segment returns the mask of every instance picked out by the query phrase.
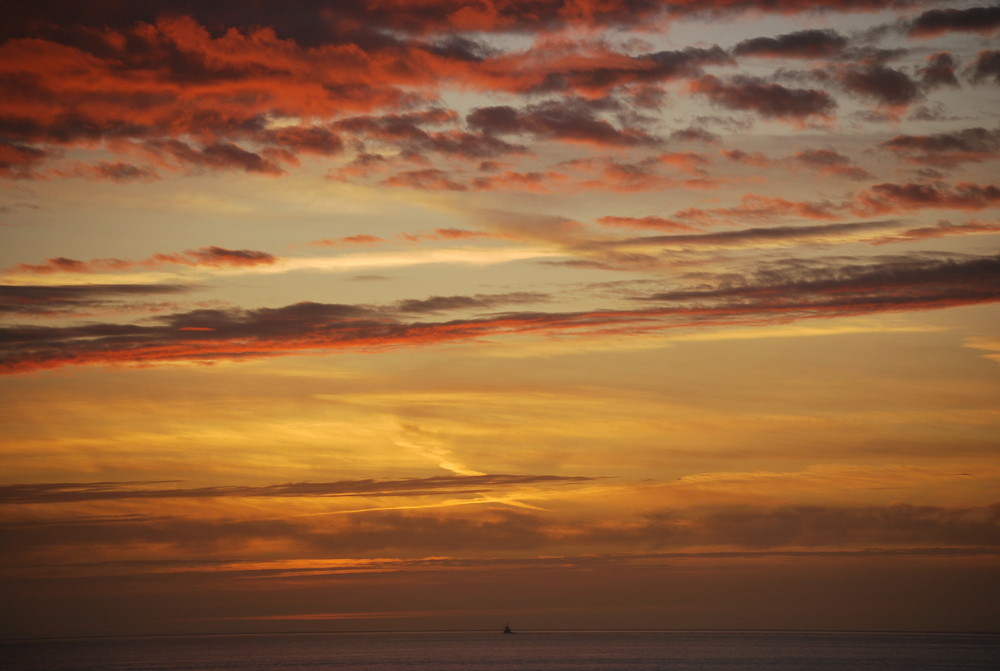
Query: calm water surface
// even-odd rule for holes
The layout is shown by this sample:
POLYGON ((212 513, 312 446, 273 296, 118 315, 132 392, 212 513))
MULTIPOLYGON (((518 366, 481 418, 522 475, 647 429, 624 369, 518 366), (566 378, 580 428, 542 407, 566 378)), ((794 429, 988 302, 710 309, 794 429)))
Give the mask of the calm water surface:
POLYGON ((350 671, 415 670, 426 671, 477 670, 555 671, 672 669, 677 671, 722 670, 899 671, 961 669, 967 671, 1000 669, 1000 635, 980 634, 725 632, 530 632, 506 636, 493 632, 442 632, 436 633, 380 633, 237 635, 2 641, 1 668, 22 671, 263 671, 280 670, 313 671, 331 670, 350 671))

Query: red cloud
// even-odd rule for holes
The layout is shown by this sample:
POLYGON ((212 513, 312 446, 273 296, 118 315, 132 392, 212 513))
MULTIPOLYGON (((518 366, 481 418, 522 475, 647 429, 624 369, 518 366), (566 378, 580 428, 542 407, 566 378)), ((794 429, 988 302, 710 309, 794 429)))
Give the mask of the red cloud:
POLYGON ((902 108, 922 98, 923 94, 916 82, 903 72, 880 64, 876 64, 865 67, 851 67, 841 70, 838 74, 839 80, 846 90, 857 95, 874 100, 880 104, 893 108, 902 108))

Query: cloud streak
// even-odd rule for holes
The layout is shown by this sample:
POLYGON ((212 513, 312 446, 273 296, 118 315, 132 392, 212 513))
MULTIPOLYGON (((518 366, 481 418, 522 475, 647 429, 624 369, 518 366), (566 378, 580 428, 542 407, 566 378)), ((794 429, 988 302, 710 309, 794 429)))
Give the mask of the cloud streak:
MULTIPOLYGON (((996 302, 1000 296, 1000 257, 986 256, 951 259, 894 261, 880 266, 852 265, 800 270, 771 271, 735 283, 731 278, 715 288, 675 290, 634 297, 640 301, 660 304, 651 308, 573 312, 524 312, 442 322, 404 322, 372 306, 304 302, 279 308, 247 310, 199 310, 156 317, 148 324, 94 324, 65 327, 13 327, 0 330, 0 371, 20 373, 69 365, 106 364, 150 364, 174 361, 215 361, 249 359, 292 354, 321 354, 349 348, 366 351, 467 341, 502 334, 552 334, 620 330, 624 332, 712 324, 745 324, 909 310, 922 310, 996 302)), ((750 231, 745 236, 772 235, 762 231, 750 231)), ((453 303, 454 297, 437 303, 453 303)))
POLYGON ((0 505, 75 503, 83 501, 137 499, 240 498, 355 497, 422 496, 440 494, 450 495, 479 493, 517 486, 580 484, 594 479, 589 477, 544 475, 495 475, 437 476, 399 480, 375 480, 371 479, 328 482, 304 482, 257 486, 228 486, 189 488, 153 488, 163 482, 90 482, 68 483, 14 484, 0 486, 0 505))

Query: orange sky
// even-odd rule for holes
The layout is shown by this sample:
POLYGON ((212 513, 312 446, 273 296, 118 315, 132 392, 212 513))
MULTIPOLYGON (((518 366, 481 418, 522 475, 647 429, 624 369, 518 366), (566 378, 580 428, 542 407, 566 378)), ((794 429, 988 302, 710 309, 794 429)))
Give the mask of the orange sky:
POLYGON ((741 628, 995 630, 1000 619, 1000 406, 1000 185, 999 6, 978 2, 827 0, 823 2, 583 0, 278 2, 15 2, 0 32, 0 384, 3 390, 0 501, 0 629, 12 636, 479 628, 741 628))

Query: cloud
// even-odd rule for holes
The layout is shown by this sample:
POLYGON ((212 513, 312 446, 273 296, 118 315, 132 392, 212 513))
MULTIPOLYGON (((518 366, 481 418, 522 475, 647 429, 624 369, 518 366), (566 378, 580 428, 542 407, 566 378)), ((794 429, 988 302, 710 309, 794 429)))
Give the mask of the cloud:
POLYGON ((631 532, 658 546, 712 546, 725 545, 747 548, 806 547, 885 547, 922 545, 937 546, 996 547, 1000 540, 1000 529, 996 524, 1000 511, 1000 506, 952 508, 898 504, 889 506, 837 507, 800 505, 771 508, 754 508, 746 506, 697 510, 692 513, 669 511, 647 515, 646 524, 631 532))
POLYGON ((230 142, 217 142, 198 148, 176 139, 152 139, 144 142, 142 146, 153 154, 170 156, 181 164, 200 168, 223 169, 238 169, 251 173, 281 175, 284 171, 275 159, 251 151, 230 142))
POLYGON ((457 115, 449 110, 435 108, 421 112, 375 116, 352 117, 335 122, 334 127, 350 133, 355 137, 378 141, 401 151, 416 154, 431 152, 471 159, 496 157, 511 154, 525 153, 526 149, 522 146, 510 144, 491 135, 470 133, 458 130, 430 131, 423 129, 420 125, 439 125, 457 122, 457 115))
POLYGON ((428 240, 433 240, 437 241, 444 240, 452 241, 459 240, 470 240, 488 238, 508 238, 509 236, 482 231, 453 228, 439 228, 430 233, 413 234, 407 233, 400 234, 399 237, 411 242, 418 242, 428 240))
POLYGON ((996 234, 1000 233, 1000 223, 984 223, 973 221, 960 224, 953 224, 945 220, 935 225, 909 229, 895 234, 873 239, 869 242, 876 245, 884 244, 917 241, 956 235, 969 235, 996 234))
POLYGON ((1000 50, 986 50, 978 53, 975 61, 973 65, 973 81, 977 83, 985 80, 992 79, 995 83, 1000 84, 1000 50))
POLYGON ((816 89, 791 89, 775 83, 770 83, 758 77, 736 76, 725 82, 714 76, 708 75, 692 84, 692 91, 706 95, 714 104, 730 109, 755 112, 764 118, 790 120, 800 122, 813 117, 827 119, 836 107, 836 102, 827 92, 816 89))
POLYGON ((816 170, 823 174, 846 177, 853 180, 867 180, 874 176, 863 168, 852 164, 849 158, 832 149, 809 149, 794 154, 794 160, 801 164, 816 170))
POLYGON ((786 199, 755 194, 747 194, 742 197, 740 205, 720 208, 688 208, 673 213, 668 219, 699 227, 745 224, 747 220, 755 221, 759 220, 768 221, 792 217, 816 220, 829 220, 839 218, 846 206, 825 201, 791 201, 786 199))
POLYGON ((470 127, 492 135, 526 134, 541 139, 549 139, 611 147, 652 146, 659 144, 660 140, 636 128, 618 128, 596 115, 606 107, 606 103, 574 99, 532 104, 521 110, 508 106, 500 106, 476 108, 467 115, 466 121, 470 127))
POLYGON ((768 167, 772 163, 771 159, 760 152, 749 153, 741 150, 723 150, 721 153, 728 159, 735 162, 747 165, 751 165, 757 167, 768 167))
POLYGON ((1000 363, 1000 337, 974 337, 968 339, 962 344, 966 347, 987 352, 981 356, 1000 363))
MULTIPOLYGON (((48 315, 90 308, 105 306, 117 299, 138 296, 151 296, 182 293, 190 290, 189 286, 170 284, 87 284, 79 285, 35 286, 31 285, 0 285, 0 314, 48 315)), ((16 336, 18 329, 14 327, 6 333, 6 337, 16 336)), ((24 335, 31 335, 29 328, 24 335)))
POLYGON ((742 279, 733 278, 714 288, 664 292, 643 297, 645 301, 672 303, 676 301, 711 301, 710 305, 719 310, 737 306, 741 309, 795 313, 801 310, 817 315, 825 313, 845 315, 913 309, 927 309, 1000 300, 996 292, 1000 285, 1000 256, 985 256, 942 260, 911 258, 884 261, 877 265, 860 264, 798 269, 793 266, 770 270, 742 279))
POLYGON ((918 84, 903 72, 880 64, 875 64, 865 67, 846 67, 838 73, 838 79, 848 92, 870 99, 890 107, 901 107, 906 106, 922 98, 923 94, 918 84))
POLYGON ((424 300, 411 299, 400 301, 395 306, 398 311, 405 313, 434 313, 458 309, 492 309, 504 305, 527 303, 533 303, 547 300, 549 295, 535 292, 512 292, 514 293, 488 295, 480 294, 469 296, 434 296, 424 300))
POLYGON ((66 178, 84 178, 122 183, 137 181, 153 181, 161 178, 153 169, 146 167, 140 167, 126 162, 116 162, 112 163, 100 161, 92 165, 81 163, 75 163, 66 167, 54 169, 48 174, 66 178))
POLYGON ((44 161, 49 154, 47 151, 27 145, 0 139, 0 177, 28 179, 36 177, 32 172, 33 166, 44 161))
MULTIPOLYGON (((59 327, 11 327, 0 330, 0 370, 7 373, 23 373, 68 365, 109 364, 146 365, 171 361, 223 361, 295 354, 320 354, 348 348, 372 351, 395 347, 467 341, 493 335, 637 332, 698 325, 761 324, 808 318, 860 315, 890 311, 935 309, 1000 301, 1000 257, 987 256, 946 259, 881 260, 881 265, 847 265, 805 268, 795 264, 739 280, 728 274, 713 288, 679 289, 636 297, 637 301, 658 304, 649 308, 571 312, 512 312, 475 319, 408 323, 389 317, 385 309, 362 305, 325 304, 304 302, 279 308, 214 310, 202 309, 154 317, 146 324, 99 323, 59 327)), ((742 232, 744 238, 789 235, 788 232, 742 232)), ((741 235, 720 238, 725 245, 741 235)))
POLYGON ((342 570, 399 570, 435 567, 451 571, 467 568, 491 569, 504 564, 590 567, 671 559, 836 556, 940 556, 970 554, 995 555, 1000 539, 997 523, 1000 506, 940 506, 904 504, 860 506, 787 505, 766 507, 735 504, 646 511, 626 525, 600 521, 565 521, 544 513, 496 509, 479 510, 476 515, 408 510, 374 510, 347 516, 324 516, 322 525, 307 519, 209 519, 132 516, 16 522, 0 524, 4 553, 22 560, 44 551, 49 562, 61 554, 76 563, 106 554, 118 561, 144 558, 142 550, 153 542, 159 547, 155 567, 173 572, 200 569, 291 575, 316 571, 333 575, 342 570), (258 561, 248 565, 239 561, 262 543, 294 549, 304 558, 293 563, 258 561), (587 557, 552 557, 570 548, 588 548, 587 557), (514 560, 495 558, 513 551, 529 553, 514 560), (388 554, 400 559, 363 560, 388 554), (613 555, 593 551, 614 547, 613 555), (336 552, 334 561, 310 558, 329 556, 336 552), (431 551, 435 557, 419 558, 431 551))
POLYGON ((368 234, 357 234, 359 235, 347 236, 335 239, 320 239, 306 243, 311 246, 326 247, 330 247, 344 245, 357 245, 359 244, 370 245, 386 241, 382 238, 368 234))
POLYGON ((951 54, 946 52, 939 52, 928 57, 927 65, 919 70, 924 85, 931 87, 945 86, 958 87, 959 83, 955 73, 957 65, 951 54))
POLYGON ((701 76, 705 65, 732 64, 730 57, 720 47, 703 48, 689 47, 682 50, 653 52, 632 57, 606 50, 599 45, 593 45, 589 51, 581 54, 578 42, 556 45, 557 49, 548 48, 526 54, 534 67, 526 67, 521 58, 514 58, 510 65, 524 81, 514 85, 519 92, 538 94, 542 93, 571 92, 591 98, 606 95, 614 89, 628 85, 645 85, 701 76))
POLYGON ((645 228, 664 231, 689 231, 696 230, 694 227, 686 223, 657 216, 635 217, 604 216, 597 219, 598 223, 607 226, 641 228, 645 228))
POLYGON ((860 213, 869 214, 881 214, 926 209, 946 209, 977 210, 992 207, 1000 203, 1000 188, 994 185, 982 185, 961 183, 951 187, 940 184, 912 183, 903 184, 883 183, 874 186, 857 196, 855 209, 860 213))
POLYGON ((928 10, 911 22, 909 32, 912 36, 930 37, 949 32, 978 32, 987 35, 1000 29, 1000 6, 990 6, 988 7, 972 7, 964 9, 936 9, 928 10))
POLYGON ((436 168, 428 168, 417 170, 403 171, 385 179, 382 183, 388 186, 413 188, 413 189, 434 191, 438 190, 455 191, 465 191, 469 187, 463 183, 455 181, 447 172, 436 168))
POLYGON ((742 41, 733 48, 734 55, 782 58, 804 58, 811 59, 835 57, 848 45, 847 39, 835 31, 811 29, 780 35, 776 38, 762 37, 742 41))
POLYGON ((192 250, 188 250, 178 253, 157 253, 143 260, 132 261, 113 258, 95 259, 88 261, 83 261, 61 257, 47 259, 44 264, 20 264, 9 269, 5 272, 16 273, 48 274, 53 273, 93 273, 111 271, 123 271, 139 268, 157 268, 166 265, 179 265, 216 268, 231 267, 246 267, 275 264, 279 259, 275 256, 265 252, 254 250, 235 250, 214 246, 210 246, 192 250))
POLYGON ((950 168, 969 162, 981 162, 1000 157, 1000 129, 988 130, 981 127, 976 127, 953 132, 928 135, 899 135, 879 145, 903 156, 912 163, 945 168, 950 168))
POLYGON ((811 241, 825 241, 834 240, 846 235, 852 237, 858 233, 898 226, 898 221, 874 221, 868 222, 834 223, 806 226, 777 226, 723 231, 714 233, 705 233, 641 237, 615 241, 605 244, 616 247, 653 246, 671 249, 745 247, 754 247, 767 244, 801 243, 811 241))
POLYGON ((473 179, 469 185, 473 188, 486 191, 493 190, 515 190, 539 193, 547 193, 567 181, 567 175, 551 170, 543 172, 536 171, 520 172, 507 170, 499 173, 473 179))
POLYGON ((299 153, 313 154, 323 156, 332 156, 341 153, 344 149, 344 144, 341 138, 332 133, 328 128, 321 126, 300 126, 285 126, 269 129, 261 134, 261 138, 299 153))
POLYGON ((577 484, 593 480, 589 477, 544 475, 453 475, 395 480, 375 480, 371 479, 327 482, 303 482, 256 486, 226 486, 191 488, 156 488, 155 485, 170 484, 160 481, 138 482, 71 482, 0 485, 0 505, 52 503, 68 503, 97 500, 197 498, 240 497, 356 497, 419 496, 434 494, 445 494, 449 495, 486 492, 506 487, 541 484, 577 484))

